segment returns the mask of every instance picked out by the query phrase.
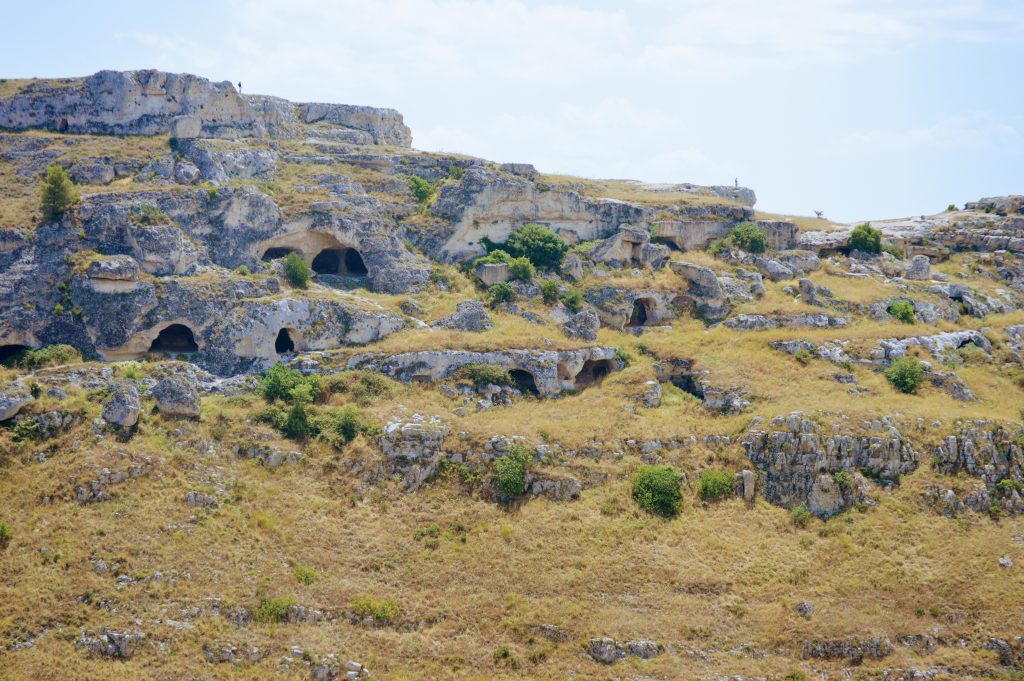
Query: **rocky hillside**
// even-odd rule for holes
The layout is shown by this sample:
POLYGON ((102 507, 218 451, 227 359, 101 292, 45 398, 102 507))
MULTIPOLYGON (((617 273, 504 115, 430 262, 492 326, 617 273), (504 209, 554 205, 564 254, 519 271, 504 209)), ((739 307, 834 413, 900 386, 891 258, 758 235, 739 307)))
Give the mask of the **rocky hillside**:
POLYGON ((417 151, 399 112, 362 106, 288 102, 186 74, 105 71, 85 78, 0 82, 0 679, 112 679, 1018 679, 1024 672, 1024 197, 987 198, 934 215, 858 226, 762 214, 750 189, 549 176, 528 165, 417 151))

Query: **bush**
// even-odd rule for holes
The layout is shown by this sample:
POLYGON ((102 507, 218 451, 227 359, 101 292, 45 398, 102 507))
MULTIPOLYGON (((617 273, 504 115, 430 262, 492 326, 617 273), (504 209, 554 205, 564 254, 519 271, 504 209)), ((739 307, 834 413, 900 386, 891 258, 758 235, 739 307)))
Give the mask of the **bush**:
POLYGON ((904 300, 899 300, 891 303, 887 308, 887 313, 896 319, 907 324, 914 324, 916 320, 915 308, 912 302, 904 300))
POLYGON ((42 428, 39 422, 30 418, 26 418, 16 422, 12 429, 12 440, 15 442, 25 442, 39 439, 42 435, 42 428))
POLYGON ((10 526, 5 522, 0 521, 0 550, 6 549, 9 545, 13 535, 10 526))
POLYGON ((543 302, 548 305, 554 304, 558 299, 560 287, 559 283, 553 279, 545 279, 540 284, 543 302))
POLYGON ((328 410, 316 417, 313 430, 339 449, 350 443, 360 434, 370 434, 377 430, 376 426, 364 418, 354 406, 347 405, 338 409, 328 410))
POLYGON ((805 504, 801 503, 790 510, 790 519, 795 526, 802 528, 806 527, 812 516, 809 510, 805 504))
POLYGON ((895 246, 886 244, 881 247, 882 252, 888 253, 890 255, 899 260, 904 260, 904 254, 902 250, 895 246))
POLYGON ((311 269, 309 265, 301 256, 294 252, 289 252, 284 259, 284 268, 286 276, 290 283, 294 286, 303 289, 307 288, 311 275, 311 269))
POLYGON ((15 364, 25 369, 34 370, 44 367, 82 361, 82 355, 75 347, 65 344, 56 344, 37 349, 30 349, 19 354, 15 364))
POLYGON ((448 178, 457 181, 461 180, 465 175, 466 170, 464 167, 455 165, 450 165, 448 172, 448 178))
POLYGON ((365 617, 369 616, 381 622, 390 622, 396 619, 400 612, 400 607, 396 601, 392 599, 375 599, 367 597, 362 597, 352 601, 352 609, 358 615, 365 617))
POLYGON ((49 223, 60 219, 66 211, 78 202, 79 198, 74 190, 74 186, 62 167, 56 164, 52 164, 47 168, 46 177, 41 187, 41 196, 40 209, 44 222, 49 223))
MULTIPOLYGON (((282 400, 291 401, 295 394, 293 392, 298 386, 306 385, 310 397, 309 401, 314 402, 319 399, 320 387, 320 377, 316 375, 305 377, 298 371, 281 364, 276 364, 266 371, 259 381, 257 390, 261 396, 268 401, 282 400)), ((305 391, 300 391, 300 397, 305 397, 305 391)))
POLYGON ((535 266, 526 258, 521 257, 512 259, 509 265, 509 275, 512 280, 527 282, 531 281, 535 273, 535 266))
POLYGON ((409 188, 414 197, 422 204, 428 204, 434 197, 438 187, 434 184, 420 177, 413 175, 409 175, 406 179, 409 188))
POLYGON ((734 475, 727 471, 717 470, 703 471, 699 478, 697 488, 698 495, 703 501, 710 502, 726 498, 733 495, 734 491, 733 483, 734 479, 734 475))
POLYGON ((639 469, 632 478, 632 495, 637 504, 646 511, 666 517, 673 517, 678 514, 681 505, 680 476, 676 470, 669 466, 646 466, 639 469))
POLYGON ((763 230, 752 223, 743 223, 733 228, 730 233, 729 238, 735 246, 745 251, 752 253, 762 253, 767 249, 768 243, 767 235, 763 230))
POLYGON ((794 359, 802 365, 806 365, 810 363, 815 356, 813 352, 805 348, 804 348, 797 351, 794 355, 794 359))
POLYGON ((455 371, 452 376, 456 379, 469 380, 478 388, 491 384, 500 386, 513 384, 513 380, 508 370, 499 366, 487 364, 468 364, 455 371))
POLYGON ((284 597, 280 598, 263 598, 258 605, 254 614, 256 620, 265 623, 277 623, 285 621, 287 617, 288 610, 291 606, 296 604, 295 599, 290 597, 284 597))
POLYGON ((871 227, 869 223, 864 223, 854 228, 849 238, 848 245, 852 249, 867 253, 881 253, 881 232, 871 227))
POLYGON ((312 434, 312 430, 308 411, 305 403, 300 401, 296 401, 289 408, 283 425, 280 429, 284 435, 290 438, 298 440, 304 440, 312 434))
POLYGON ((133 211, 130 217, 131 222, 138 226, 149 226, 170 224, 172 221, 170 217, 157 206, 149 204, 143 204, 133 211))
POLYGON ((922 363, 916 359, 909 357, 902 357, 894 361, 885 371, 885 376, 891 385, 901 392, 908 394, 915 393, 923 383, 925 379, 925 372, 922 363))
POLYGON ((954 212, 959 210, 956 204, 951 203, 947 206, 946 211, 949 212, 954 212))
POLYGON ((510 303, 516 299, 516 292, 512 285, 507 282, 500 282, 491 286, 488 290, 489 303, 493 306, 503 303, 510 303))
POLYGON ((848 471, 844 470, 840 470, 833 474, 833 478, 838 487, 843 490, 849 489, 852 484, 853 480, 852 474, 848 471))
POLYGON ((575 314, 581 310, 584 300, 584 294, 579 288, 570 288, 562 298, 562 302, 569 311, 575 314))
POLYGON ((248 277, 252 275, 252 271, 249 267, 243 264, 244 265, 240 265, 234 269, 234 273, 240 276, 248 277))
POLYGON ((473 268, 488 264, 509 264, 514 258, 505 251, 500 249, 496 249, 484 256, 478 258, 473 261, 473 268))
POLYGON ((504 246, 504 250, 514 257, 525 257, 537 268, 557 271, 561 266, 562 261, 568 250, 568 246, 564 240, 549 228, 543 225, 535 223, 529 223, 511 233, 504 246))
POLYGON ((394 393, 393 382, 384 376, 375 372, 358 370, 356 371, 347 371, 328 377, 322 384, 322 390, 327 393, 334 394, 347 394, 362 406, 367 406, 381 399, 391 397, 394 393))
POLYGON ((529 463, 532 459, 532 455, 528 448, 519 444, 513 444, 510 448, 508 453, 495 461, 494 472, 495 486, 506 500, 513 500, 523 495, 526 490, 526 474, 529 463))
POLYGON ((726 237, 711 241, 706 248, 706 252, 713 256, 717 256, 724 251, 733 246, 732 240, 730 238, 726 237))
POLYGON ((293 574, 296 580, 303 584, 313 584, 318 578, 317 573, 311 568, 302 564, 296 564, 293 571, 293 574))

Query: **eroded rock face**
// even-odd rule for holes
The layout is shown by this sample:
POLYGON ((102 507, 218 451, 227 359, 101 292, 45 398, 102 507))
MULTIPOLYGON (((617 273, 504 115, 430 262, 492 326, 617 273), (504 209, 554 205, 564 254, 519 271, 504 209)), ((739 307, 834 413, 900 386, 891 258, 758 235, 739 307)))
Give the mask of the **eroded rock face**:
POLYGON ((5 421, 10 419, 17 415, 22 408, 35 400, 28 390, 18 385, 12 383, 5 386, 0 390, 0 421, 5 421))
POLYGON ((884 481, 896 480, 917 467, 920 457, 894 426, 881 423, 867 424, 869 434, 859 435, 839 432, 838 426, 832 435, 819 434, 819 425, 798 412, 785 417, 775 417, 766 430, 757 429, 749 431, 742 443, 748 457, 762 473, 764 496, 771 502, 785 507, 806 504, 811 513, 823 519, 831 517, 844 509, 865 499, 869 488, 860 471, 870 471, 872 477, 884 481))
POLYGON ((137 423, 141 408, 138 391, 134 385, 126 384, 120 384, 113 391, 108 399, 104 404, 102 414, 104 420, 108 423, 123 429, 131 428, 137 423))
POLYGON ((935 490, 933 502, 951 514, 970 508, 980 512, 990 512, 996 508, 1011 514, 1024 513, 1024 449, 1021 448, 1021 428, 988 421, 961 423, 956 432, 943 439, 934 450, 934 467, 938 472, 949 475, 965 474, 979 479, 979 485, 971 492, 960 497, 952 490, 935 490))
POLYGON ((657 325, 678 317, 673 303, 678 293, 652 290, 618 288, 610 286, 587 289, 585 296, 587 302, 593 305, 600 320, 603 325, 621 330, 626 327, 639 327, 657 325))
POLYGON ((847 322, 845 318, 822 314, 771 315, 746 314, 727 319, 724 323, 727 327, 738 330, 762 330, 778 328, 833 328, 846 326, 847 322))
POLYGON ((98 633, 92 634, 84 633, 76 642, 76 647, 84 649, 88 655, 128 660, 134 655, 146 639, 146 634, 139 630, 125 631, 118 631, 104 627, 98 633))
POLYGON ((388 462, 389 469, 400 476, 408 489, 415 490, 436 473, 443 455, 442 448, 450 430, 439 417, 433 416, 428 419, 419 415, 414 415, 413 419, 388 423, 379 439, 379 444, 388 462))
POLYGON ((730 309, 723 289, 714 271, 704 267, 686 262, 670 261, 669 268, 687 282, 688 286, 687 298, 691 301, 698 316, 709 322, 715 322, 720 321, 728 315, 730 309))

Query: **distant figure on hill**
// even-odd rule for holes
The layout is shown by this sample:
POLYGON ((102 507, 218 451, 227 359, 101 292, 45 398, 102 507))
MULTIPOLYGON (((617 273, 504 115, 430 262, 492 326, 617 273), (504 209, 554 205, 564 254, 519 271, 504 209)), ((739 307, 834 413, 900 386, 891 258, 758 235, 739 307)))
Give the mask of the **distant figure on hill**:
POLYGON ((734 178, 734 184, 735 188, 738 188, 738 178, 734 178))
POLYGON ((239 80, 238 85, 238 89, 240 93, 242 89, 242 84, 239 80))

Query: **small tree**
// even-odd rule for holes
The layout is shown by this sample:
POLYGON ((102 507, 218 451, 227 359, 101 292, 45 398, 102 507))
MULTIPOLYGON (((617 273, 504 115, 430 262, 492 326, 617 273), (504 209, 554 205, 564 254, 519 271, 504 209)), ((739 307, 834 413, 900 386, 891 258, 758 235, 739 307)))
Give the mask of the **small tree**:
POLYGON ((428 203, 433 199, 438 188, 438 186, 420 177, 410 174, 407 178, 407 183, 412 194, 422 205, 428 203))
POLYGON ((558 299, 560 287, 558 281, 551 279, 545 279, 540 283, 541 288, 542 298, 544 303, 550 305, 554 304, 558 299))
POLYGON ((562 298, 562 302, 569 311, 575 314, 581 310, 584 300, 584 295, 582 291, 576 288, 571 288, 562 298))
POLYGON ((529 223, 511 233, 503 248, 514 257, 525 257, 538 268, 552 270, 558 270, 568 249, 566 242, 548 227, 537 223, 529 223))
POLYGON ((916 392, 925 380, 925 373, 923 364, 915 358, 903 357, 894 361, 885 371, 885 376, 891 385, 902 393, 911 394, 916 392))
POLYGON ((48 166, 45 179, 41 187, 41 198, 40 209, 44 222, 49 223, 60 219, 67 210, 78 202, 79 198, 70 179, 62 167, 55 163, 48 166))
POLYGON ((916 320, 915 307, 910 301, 902 300, 892 302, 887 308, 887 313, 896 319, 907 324, 913 324, 916 320))
POLYGON ((535 268, 532 262, 524 257, 512 259, 509 264, 509 275, 512 280, 527 282, 531 281, 535 273, 535 268))
POLYGON ((491 286, 488 290, 488 295, 492 306, 504 303, 508 303, 514 301, 516 297, 516 291, 508 282, 500 282, 491 286))
POLYGON ((290 252, 285 256, 284 263, 284 267, 286 275, 290 283, 294 286, 303 289, 307 288, 311 275, 311 269, 309 265, 301 256, 294 252, 290 252))
POLYGON ((740 224, 731 230, 730 239, 735 246, 745 251, 752 253, 762 253, 767 249, 768 243, 767 235, 764 230, 750 222, 740 224))
POLYGON ((637 504, 649 512, 668 517, 672 517, 678 514, 682 498, 680 488, 680 474, 670 466, 646 466, 639 469, 632 478, 632 495, 637 504))
POLYGON ((880 253, 882 249, 881 238, 881 232, 871 227, 870 223, 863 223, 855 228, 851 233, 848 244, 851 249, 867 253, 880 253))

